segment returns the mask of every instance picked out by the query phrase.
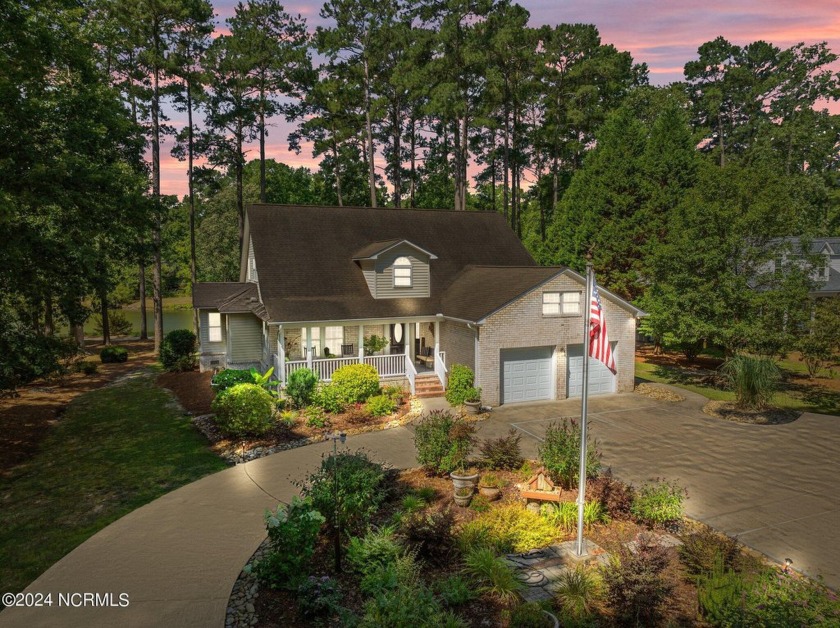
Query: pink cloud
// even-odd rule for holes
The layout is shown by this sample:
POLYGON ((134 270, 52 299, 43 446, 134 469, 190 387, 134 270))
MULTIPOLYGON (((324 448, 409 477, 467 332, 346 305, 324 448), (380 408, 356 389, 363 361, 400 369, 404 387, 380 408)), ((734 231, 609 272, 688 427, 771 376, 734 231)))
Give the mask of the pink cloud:
MULTIPOLYGON (((788 47, 800 42, 813 43, 826 41, 832 50, 840 53, 840 2, 821 0, 706 0, 700 6, 693 0, 590 0, 583 2, 568 0, 519 0, 531 13, 531 25, 570 23, 592 23, 598 26, 603 42, 631 52, 635 61, 649 64, 651 84, 663 85, 683 78, 682 68, 687 61, 696 58, 698 46, 721 35, 738 46, 762 39, 780 47, 788 47)), ((267 152, 268 156, 293 166, 304 166, 315 169, 320 159, 311 157, 311 147, 305 145, 300 155, 288 151, 286 139, 293 126, 279 119, 271 130, 267 152)), ((183 195, 187 189, 185 165, 171 158, 167 146, 162 163, 162 188, 167 193, 183 195)), ((285 5, 285 10, 294 15, 304 15, 311 29, 326 22, 318 16, 322 2, 296 2, 285 5)), ((217 14, 217 34, 229 32, 223 22, 235 12, 236 0, 220 0, 214 3, 217 14)), ((172 124, 183 125, 182 114, 172 112, 172 124)), ((840 103, 829 103, 829 111, 840 114, 840 103)), ((252 156, 257 146, 252 146, 252 156)))

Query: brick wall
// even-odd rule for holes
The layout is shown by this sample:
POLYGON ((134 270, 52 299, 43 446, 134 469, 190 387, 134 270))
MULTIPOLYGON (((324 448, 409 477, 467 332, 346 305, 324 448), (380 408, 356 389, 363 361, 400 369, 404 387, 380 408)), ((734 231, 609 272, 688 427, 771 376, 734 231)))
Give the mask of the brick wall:
MULTIPOLYGON (((583 321, 581 316, 544 317, 542 313, 542 293, 548 291, 578 291, 583 295, 585 287, 573 279, 561 275, 490 316, 479 332, 479 365, 476 385, 482 387, 482 400, 491 405, 500 405, 500 349, 546 346, 554 346, 554 370, 556 377, 556 398, 561 399, 566 397, 566 345, 583 343, 583 321)), ((635 320, 632 314, 602 295, 602 303, 606 313, 608 331, 611 342, 616 342, 617 392, 633 391, 634 381, 635 320)), ((581 310, 586 311, 586 303, 581 295, 581 310)))
POLYGON ((440 322, 440 350, 446 352, 446 364, 448 369, 453 364, 463 364, 475 371, 475 331, 464 324, 447 320, 440 322))

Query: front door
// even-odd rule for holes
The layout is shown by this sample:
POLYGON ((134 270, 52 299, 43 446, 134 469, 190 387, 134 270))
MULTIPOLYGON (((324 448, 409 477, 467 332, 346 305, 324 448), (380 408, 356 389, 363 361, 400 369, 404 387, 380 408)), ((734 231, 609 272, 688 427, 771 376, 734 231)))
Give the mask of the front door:
POLYGON ((389 353, 392 354, 404 353, 405 349, 405 326, 402 324, 390 324, 390 340, 391 344, 389 353))

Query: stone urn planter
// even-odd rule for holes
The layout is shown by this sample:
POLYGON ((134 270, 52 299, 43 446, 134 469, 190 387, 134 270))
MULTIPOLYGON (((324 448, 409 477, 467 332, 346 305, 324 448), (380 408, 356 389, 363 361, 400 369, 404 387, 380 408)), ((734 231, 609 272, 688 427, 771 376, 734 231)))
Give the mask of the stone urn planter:
POLYGON ((492 472, 483 474, 478 484, 479 493, 487 498, 488 500, 493 501, 500 497, 502 489, 505 485, 504 481, 492 472))
POLYGON ((477 485, 479 476, 478 473, 459 472, 453 471, 450 475, 454 488, 456 491, 461 488, 469 488, 472 492, 477 485))
POLYGON ((499 498, 501 493, 501 489, 496 487, 479 486, 479 493, 490 501, 494 501, 499 498))
POLYGON ((475 489, 471 486, 468 487, 456 488, 454 491, 454 500, 456 504, 460 507, 467 507, 470 503, 475 489))
POLYGON ((465 413, 469 415, 478 415, 480 408, 480 401, 465 401, 464 404, 465 413))

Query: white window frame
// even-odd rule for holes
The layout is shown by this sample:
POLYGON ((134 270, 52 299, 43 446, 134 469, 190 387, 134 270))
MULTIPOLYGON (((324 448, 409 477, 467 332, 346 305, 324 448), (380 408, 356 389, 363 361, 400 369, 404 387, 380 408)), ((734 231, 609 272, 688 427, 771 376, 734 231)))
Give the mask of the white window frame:
POLYGON ((394 261, 393 268, 393 288, 409 288, 413 287, 413 272, 411 262, 409 258, 404 256, 400 256, 394 261))
POLYGON ((324 346, 330 350, 331 355, 341 357, 341 345, 344 344, 344 330, 343 326, 328 326, 324 328, 324 346))
POLYGON ((221 314, 217 312, 208 312, 208 342, 222 342, 223 340, 221 314))
POLYGON ((542 314, 546 317, 576 316, 580 316, 581 312, 581 292, 573 291, 545 291, 542 297, 542 314))

